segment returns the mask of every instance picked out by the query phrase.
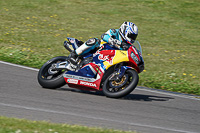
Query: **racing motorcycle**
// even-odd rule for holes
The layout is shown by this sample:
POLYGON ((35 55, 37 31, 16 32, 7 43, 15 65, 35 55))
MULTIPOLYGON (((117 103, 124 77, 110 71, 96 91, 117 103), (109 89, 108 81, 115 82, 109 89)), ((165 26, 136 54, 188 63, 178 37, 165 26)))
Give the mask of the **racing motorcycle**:
MULTIPOLYGON (((40 85, 44 88, 48 88, 53 89, 59 88, 67 84, 69 87, 76 88, 83 90, 94 91, 103 91, 104 95, 111 98, 118 98, 126 96, 134 90, 138 84, 139 78, 138 74, 144 70, 144 63, 142 55, 142 51, 140 43, 136 40, 133 45, 126 50, 120 50, 116 47, 112 47, 106 42, 101 43, 100 48, 96 51, 92 51, 87 53, 83 56, 77 58, 81 58, 77 64, 76 68, 72 68, 69 60, 69 56, 59 56, 51 59, 44 64, 40 69, 38 73, 38 81, 40 85)), ((78 39, 67 37, 68 41, 65 41, 64 46, 70 53, 77 48, 79 41, 78 39)))

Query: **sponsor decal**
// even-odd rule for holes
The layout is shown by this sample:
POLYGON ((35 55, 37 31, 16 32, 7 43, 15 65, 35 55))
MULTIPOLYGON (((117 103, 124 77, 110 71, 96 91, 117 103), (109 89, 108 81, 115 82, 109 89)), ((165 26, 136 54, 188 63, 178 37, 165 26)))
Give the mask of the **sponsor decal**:
POLYGON ((120 50, 120 53, 126 56, 126 54, 120 50))
POLYGON ((109 57, 108 59, 109 55, 106 55, 100 54, 98 57, 99 60, 103 60, 104 61, 109 59, 109 57))
POLYGON ((112 65, 113 63, 113 59, 115 56, 115 50, 107 50, 103 51, 97 52, 99 54, 98 59, 103 61, 107 61, 108 63, 112 65))
POLYGON ((98 86, 94 83, 92 83, 81 81, 80 84, 89 86, 93 87, 97 87, 98 86))
POLYGON ((67 82, 70 83, 74 84, 78 84, 78 80, 74 79, 67 79, 67 82))
POLYGON ((80 76, 72 75, 68 74, 64 74, 64 77, 67 78, 71 78, 72 80, 72 78, 76 80, 82 80, 92 82, 96 81, 97 79, 92 78, 88 78, 80 76))
POLYGON ((101 74, 101 72, 98 67, 95 67, 96 71, 100 74, 101 74))

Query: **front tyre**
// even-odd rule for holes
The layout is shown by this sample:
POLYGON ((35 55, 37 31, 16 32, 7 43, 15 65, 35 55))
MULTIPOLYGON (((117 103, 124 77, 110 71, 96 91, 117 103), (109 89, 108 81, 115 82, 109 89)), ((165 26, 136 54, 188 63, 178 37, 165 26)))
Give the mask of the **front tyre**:
POLYGON ((60 62, 66 61, 67 57, 65 56, 59 56, 54 58, 53 58, 46 62, 40 69, 38 73, 38 81, 40 85, 44 88, 54 89, 59 88, 66 84, 66 83, 63 77, 63 74, 66 70, 65 69, 61 70, 55 70, 53 69, 55 65, 56 64, 60 62))
POLYGON ((110 76, 111 78, 113 74, 109 75, 105 81, 102 90, 103 88, 103 92, 107 97, 114 98, 118 98, 123 97, 127 95, 133 91, 136 87, 138 83, 139 79, 138 73, 133 69, 128 69, 125 73, 120 80, 121 81, 116 81, 110 80, 110 76))

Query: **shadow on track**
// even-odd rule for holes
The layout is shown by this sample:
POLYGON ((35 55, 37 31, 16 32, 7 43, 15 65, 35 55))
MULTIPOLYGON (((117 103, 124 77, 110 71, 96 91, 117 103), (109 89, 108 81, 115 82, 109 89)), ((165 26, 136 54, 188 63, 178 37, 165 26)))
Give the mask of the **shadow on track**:
MULTIPOLYGON (((136 94, 130 94, 126 96, 118 99, 119 100, 127 100, 140 101, 144 101, 148 102, 155 101, 168 101, 175 98, 170 97, 156 96, 152 95, 136 94)), ((104 95, 102 91, 89 91, 81 90, 72 88, 68 88, 69 87, 65 88, 60 88, 56 90, 65 91, 69 91, 79 93, 92 95, 99 96, 104 96, 106 99, 106 96, 104 95)))
POLYGON ((120 99, 128 100, 141 101, 168 101, 175 98, 170 97, 157 96, 151 95, 136 94, 135 94, 130 94, 120 99))

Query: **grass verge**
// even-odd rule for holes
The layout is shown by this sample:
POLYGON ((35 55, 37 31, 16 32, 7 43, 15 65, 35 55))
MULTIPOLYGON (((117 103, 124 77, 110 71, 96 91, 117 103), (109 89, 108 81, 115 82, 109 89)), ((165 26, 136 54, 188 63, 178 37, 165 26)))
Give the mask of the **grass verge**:
POLYGON ((115 130, 98 128, 90 128, 82 126, 74 125, 60 124, 56 124, 43 121, 31 121, 23 119, 9 118, 4 117, 0 116, 0 132, 3 133, 136 133, 134 132, 128 132, 115 130))

